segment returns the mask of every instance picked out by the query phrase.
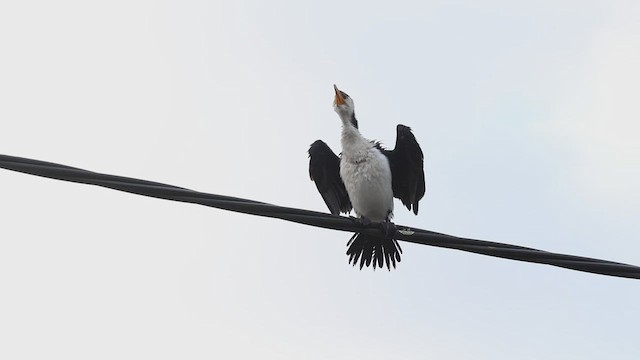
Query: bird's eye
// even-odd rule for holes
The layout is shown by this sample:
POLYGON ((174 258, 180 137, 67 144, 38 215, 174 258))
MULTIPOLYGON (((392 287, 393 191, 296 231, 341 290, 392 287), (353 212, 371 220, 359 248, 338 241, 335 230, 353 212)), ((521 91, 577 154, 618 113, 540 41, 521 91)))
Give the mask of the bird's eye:
POLYGON ((340 92, 343 97, 343 98, 347 99, 345 98, 350 98, 348 94, 347 94, 342 91, 340 91, 340 92))

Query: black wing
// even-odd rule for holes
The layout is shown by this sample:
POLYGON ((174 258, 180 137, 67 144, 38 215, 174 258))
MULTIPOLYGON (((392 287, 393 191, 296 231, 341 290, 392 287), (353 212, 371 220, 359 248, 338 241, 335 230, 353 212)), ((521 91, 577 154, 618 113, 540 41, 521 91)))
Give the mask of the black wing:
POLYGON ((327 144, 320 140, 316 140, 310 147, 308 152, 310 160, 309 165, 309 173, 311 178, 315 183, 318 190, 322 196, 331 213, 334 214, 347 213, 351 211, 352 207, 348 194, 339 173, 340 161, 339 157, 334 154, 327 144))
POLYGON ((424 195, 426 190, 423 163, 423 154, 421 149, 409 127, 402 125, 397 125, 397 136, 395 148, 391 150, 382 149, 379 145, 380 150, 387 156, 390 164, 392 175, 392 188, 395 197, 401 200, 408 210, 412 210, 417 216, 418 210, 418 204, 424 195))

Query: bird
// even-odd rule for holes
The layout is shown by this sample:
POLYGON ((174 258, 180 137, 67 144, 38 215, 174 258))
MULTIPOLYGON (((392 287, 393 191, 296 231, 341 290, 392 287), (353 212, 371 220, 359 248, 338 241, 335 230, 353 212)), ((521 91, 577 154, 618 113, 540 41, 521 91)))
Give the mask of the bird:
POLYGON ((385 149, 380 142, 367 139, 361 134, 356 117, 353 99, 334 84, 334 95, 333 107, 342 122, 341 141, 341 154, 337 156, 323 140, 317 140, 311 144, 308 152, 310 178, 315 184, 330 212, 335 215, 348 214, 354 209, 356 217, 351 218, 364 227, 379 226, 381 235, 373 235, 369 233, 355 233, 347 243, 349 263, 355 266, 360 259, 360 269, 373 263, 373 268, 386 266, 389 271, 401 260, 402 249, 394 237, 396 229, 392 221, 394 206, 394 197, 400 199, 404 206, 417 216, 420 202, 426 191, 424 168, 424 155, 410 127, 400 124, 396 128, 396 142, 393 150, 385 149))

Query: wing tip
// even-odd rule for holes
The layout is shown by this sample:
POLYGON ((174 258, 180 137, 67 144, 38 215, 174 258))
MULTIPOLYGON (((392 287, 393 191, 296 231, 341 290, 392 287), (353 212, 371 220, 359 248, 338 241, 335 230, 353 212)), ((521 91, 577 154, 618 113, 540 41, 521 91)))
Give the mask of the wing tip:
POLYGON ((321 140, 315 140, 310 146, 308 152, 309 157, 312 157, 318 150, 319 152, 319 148, 328 147, 328 145, 321 140))
POLYGON ((413 130, 410 127, 402 124, 398 124, 397 127, 397 132, 410 132, 413 130))

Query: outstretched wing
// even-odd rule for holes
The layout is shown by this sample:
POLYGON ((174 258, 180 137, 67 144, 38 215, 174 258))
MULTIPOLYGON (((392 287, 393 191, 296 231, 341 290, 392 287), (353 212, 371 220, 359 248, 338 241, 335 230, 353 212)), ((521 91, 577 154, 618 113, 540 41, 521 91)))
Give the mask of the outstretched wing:
POLYGON ((327 144, 320 140, 316 140, 310 147, 308 152, 310 160, 309 165, 309 173, 311 178, 315 183, 317 188, 329 209, 332 214, 339 214, 342 212, 347 213, 351 211, 352 207, 348 194, 339 173, 340 161, 339 157, 334 154, 327 144))
POLYGON ((426 189, 423 165, 423 154, 421 149, 409 127, 402 125, 398 125, 396 144, 394 150, 386 150, 381 148, 382 152, 386 155, 389 161, 392 174, 392 188, 395 197, 401 200, 408 210, 412 210, 417 216, 418 210, 418 204, 424 195, 426 189))

